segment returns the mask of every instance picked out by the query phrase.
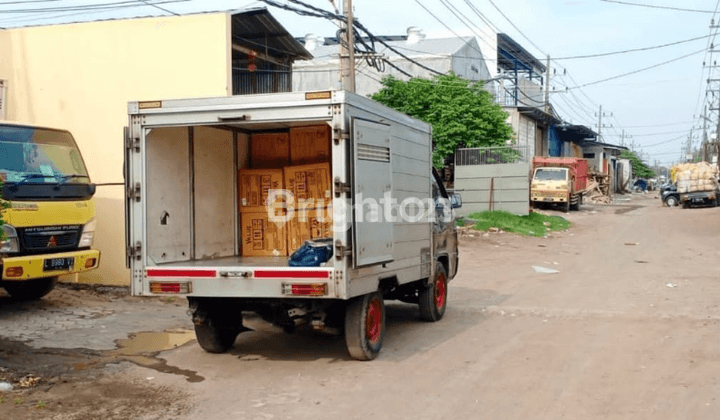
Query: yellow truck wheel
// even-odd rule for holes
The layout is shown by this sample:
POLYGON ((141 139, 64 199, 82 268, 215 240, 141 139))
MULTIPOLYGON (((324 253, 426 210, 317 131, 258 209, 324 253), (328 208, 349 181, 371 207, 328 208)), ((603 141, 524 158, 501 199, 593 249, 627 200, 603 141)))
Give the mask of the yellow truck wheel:
POLYGON ((20 281, 6 281, 2 283, 2 287, 16 300, 21 300, 25 301, 30 300, 36 300, 41 298, 49 293, 53 290, 58 280, 58 277, 49 277, 20 281))

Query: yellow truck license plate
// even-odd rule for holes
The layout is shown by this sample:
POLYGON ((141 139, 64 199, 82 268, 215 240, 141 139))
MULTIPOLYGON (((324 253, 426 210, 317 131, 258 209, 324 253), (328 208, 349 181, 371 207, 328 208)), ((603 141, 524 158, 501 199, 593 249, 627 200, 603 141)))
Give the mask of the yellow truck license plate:
POLYGON ((65 258, 53 258, 44 260, 44 264, 43 269, 45 271, 53 271, 66 270, 74 266, 74 257, 69 257, 65 258))

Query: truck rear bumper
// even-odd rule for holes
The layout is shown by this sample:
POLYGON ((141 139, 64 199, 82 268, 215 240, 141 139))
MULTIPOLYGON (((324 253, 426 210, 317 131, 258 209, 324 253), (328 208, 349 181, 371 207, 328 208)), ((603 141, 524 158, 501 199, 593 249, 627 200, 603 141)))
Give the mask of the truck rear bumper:
POLYGON ((171 267, 173 268, 146 268, 141 292, 136 290, 132 294, 145 296, 176 295, 206 297, 278 298, 323 298, 334 299, 339 297, 337 285, 341 276, 333 268, 315 267, 252 268, 248 267, 196 268, 171 267))
POLYGON ((100 252, 96 250, 86 250, 82 251, 78 251, 54 254, 47 254, 6 258, 2 258, 2 281, 21 281, 47 277, 52 277, 89 271, 98 268, 100 259, 100 252), (53 269, 54 263, 58 263, 63 268, 53 269))
POLYGON ((681 193, 680 196, 681 202, 701 202, 706 200, 709 201, 715 200, 718 192, 714 191, 702 191, 704 192, 699 192, 681 193))

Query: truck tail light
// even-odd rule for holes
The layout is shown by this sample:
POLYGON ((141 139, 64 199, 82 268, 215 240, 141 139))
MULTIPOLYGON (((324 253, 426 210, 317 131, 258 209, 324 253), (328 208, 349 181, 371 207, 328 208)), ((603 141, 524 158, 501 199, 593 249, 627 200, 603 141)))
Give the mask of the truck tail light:
POLYGON ((169 294, 173 293, 180 294, 187 294, 191 292, 192 288, 191 283, 187 282, 150 282, 150 292, 157 294, 169 294))
POLYGON ((327 295, 327 284, 325 283, 298 284, 288 283, 283 283, 283 292, 285 295, 304 296, 323 296, 327 295))
POLYGON ((24 271, 23 267, 8 267, 6 271, 6 277, 13 278, 21 277, 24 273, 24 271))

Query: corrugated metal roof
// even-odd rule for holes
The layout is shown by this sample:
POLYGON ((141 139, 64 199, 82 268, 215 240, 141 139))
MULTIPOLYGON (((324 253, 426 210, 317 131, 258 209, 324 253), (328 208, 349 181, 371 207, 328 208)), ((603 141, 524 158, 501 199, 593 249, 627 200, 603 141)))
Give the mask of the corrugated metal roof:
POLYGON ((523 66, 527 69, 532 69, 541 73, 546 72, 546 67, 527 50, 509 36, 500 32, 497 36, 498 62, 498 67, 507 70, 513 70, 516 64, 523 66))
POLYGON ((233 42, 246 45, 251 48, 261 50, 265 49, 268 55, 275 56, 286 56, 296 59, 304 59, 309 60, 313 58, 312 54, 299 42, 263 7, 248 9, 232 14, 232 28, 233 42))
MULTIPOLYGON (((427 39, 423 39, 413 44, 408 44, 406 40, 392 41, 385 41, 390 45, 408 57, 429 56, 427 55, 446 57, 450 56, 458 52, 468 43, 479 50, 478 44, 474 37, 456 38, 427 39)), ((339 47, 336 43, 332 45, 326 45, 317 47, 311 51, 314 56, 313 61, 323 61, 339 58, 339 47)), ((397 58, 401 58, 398 54, 390 50, 382 44, 376 43, 376 52, 383 54, 390 59, 397 58)))

